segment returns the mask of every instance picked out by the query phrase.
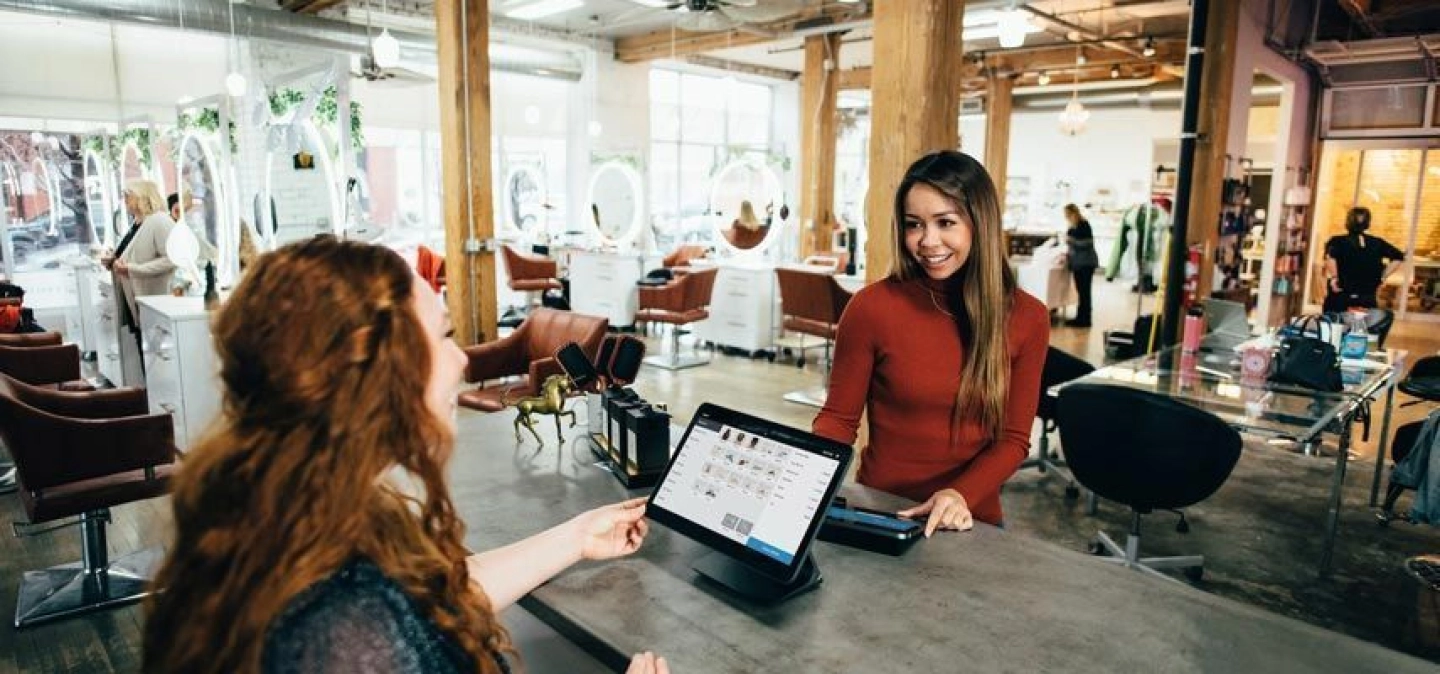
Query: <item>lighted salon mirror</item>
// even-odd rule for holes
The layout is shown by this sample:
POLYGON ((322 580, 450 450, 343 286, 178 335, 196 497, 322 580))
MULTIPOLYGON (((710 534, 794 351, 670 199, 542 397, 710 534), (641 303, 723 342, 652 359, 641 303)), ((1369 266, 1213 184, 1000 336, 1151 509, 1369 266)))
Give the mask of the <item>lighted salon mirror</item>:
POLYGON ((644 194, 640 175, 632 166, 620 161, 610 161, 596 167, 592 172, 587 199, 590 209, 589 216, 603 243, 610 246, 622 246, 633 242, 643 226, 643 204, 644 194))
POLYGON ((313 122, 306 120, 298 126, 291 125, 284 143, 272 143, 266 161, 265 193, 269 195, 273 222, 271 230, 261 236, 274 247, 326 233, 341 234, 344 223, 342 198, 336 178, 333 155, 329 145, 313 122))
POLYGON ((92 236, 91 243, 113 247, 115 242, 112 229, 107 226, 113 216, 118 200, 114 187, 111 181, 112 176, 102 156, 94 151, 86 151, 84 155, 84 186, 88 223, 92 236))
POLYGON ((719 239, 727 247, 736 252, 762 252, 773 238, 772 233, 781 229, 779 212, 784 205, 782 189, 779 178, 769 166, 759 160, 751 158, 734 161, 722 168, 713 180, 709 204, 719 239))
POLYGON ((504 223, 511 230, 532 241, 540 239, 545 232, 546 225, 544 212, 546 200, 545 175, 541 168, 532 164, 515 164, 510 169, 506 178, 503 195, 504 223))
POLYGON ((62 218, 59 200, 60 194, 56 180, 56 175, 44 161, 37 157, 28 164, 28 170, 20 176, 21 191, 31 209, 25 215, 22 227, 43 237, 43 245, 47 247, 64 240, 64 233, 61 228, 62 218))
POLYGON ((0 240, 0 268, 8 274, 14 274, 16 263, 23 263, 35 250, 37 245, 32 236, 18 230, 20 220, 18 212, 21 196, 19 181, 19 173, 16 168, 16 164, 4 158, 0 158, 0 218, 4 218, 6 236, 0 240))
POLYGON ((219 263, 217 245, 222 239, 225 224, 229 219, 229 206, 226 200, 225 187, 221 178, 223 169, 219 162, 219 152, 212 138, 195 133, 188 133, 180 141, 178 160, 178 174, 180 202, 180 221, 192 234, 198 248, 198 264, 209 262, 219 263))
POLYGON ((127 140, 121 148, 119 171, 120 186, 131 180, 150 178, 148 170, 142 160, 142 153, 137 143, 133 140, 127 140))

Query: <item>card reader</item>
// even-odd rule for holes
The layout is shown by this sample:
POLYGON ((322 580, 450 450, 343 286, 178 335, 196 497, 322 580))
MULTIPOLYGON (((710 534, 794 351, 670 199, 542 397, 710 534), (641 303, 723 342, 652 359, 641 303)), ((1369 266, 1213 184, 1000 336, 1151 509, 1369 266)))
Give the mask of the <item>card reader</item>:
POLYGON ((818 535, 820 540, 895 556, 903 554, 917 540, 923 537, 924 526, 922 521, 901 518, 892 513, 860 508, 835 505, 828 509, 818 535))

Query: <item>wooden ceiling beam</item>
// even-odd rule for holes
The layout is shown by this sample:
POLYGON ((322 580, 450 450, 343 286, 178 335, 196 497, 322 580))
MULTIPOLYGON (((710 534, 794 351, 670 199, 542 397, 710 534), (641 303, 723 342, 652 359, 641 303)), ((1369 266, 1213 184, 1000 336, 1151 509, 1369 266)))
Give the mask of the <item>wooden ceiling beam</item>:
MULTIPOLYGON (((1067 45, 1059 45, 1051 49, 1040 49, 1010 54, 1004 52, 985 55, 985 62, 991 68, 1000 72, 1019 73, 1027 71, 1074 67, 1076 63, 1076 47, 1067 45)), ((1166 40, 1155 42, 1156 53, 1152 58, 1138 57, 1126 52, 1100 47, 1086 46, 1080 48, 1090 65, 1100 65, 1146 63, 1179 63, 1184 59, 1185 44, 1183 40, 1166 40)))
POLYGON ((661 30, 641 35, 617 39, 615 45, 615 59, 623 63, 637 63, 664 58, 678 58, 714 50, 768 43, 792 37, 796 31, 838 24, 872 20, 872 10, 868 4, 860 11, 850 6, 830 4, 804 10, 792 17, 766 24, 753 25, 744 30, 737 29, 718 32, 696 32, 681 30, 661 30))

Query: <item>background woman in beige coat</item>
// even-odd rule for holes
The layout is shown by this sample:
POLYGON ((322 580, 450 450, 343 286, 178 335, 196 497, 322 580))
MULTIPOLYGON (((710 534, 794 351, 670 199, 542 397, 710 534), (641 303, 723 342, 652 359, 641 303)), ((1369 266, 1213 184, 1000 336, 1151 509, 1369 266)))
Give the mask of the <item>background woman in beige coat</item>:
POLYGON ((170 293, 171 278, 176 266, 166 255, 166 243, 175 224, 167 211, 166 203, 154 181, 134 179, 126 182, 123 194, 124 204, 133 224, 129 232, 125 234, 113 256, 105 260, 106 266, 112 270, 123 301, 121 309, 125 314, 123 323, 139 331, 137 297, 149 295, 165 295, 170 293))

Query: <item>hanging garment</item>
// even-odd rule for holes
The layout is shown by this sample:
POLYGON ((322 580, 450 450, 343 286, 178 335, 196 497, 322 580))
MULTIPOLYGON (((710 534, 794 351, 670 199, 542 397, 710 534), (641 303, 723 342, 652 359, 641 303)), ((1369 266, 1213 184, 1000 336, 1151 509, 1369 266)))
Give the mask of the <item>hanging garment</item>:
POLYGON ((1153 278, 1153 268, 1157 258, 1156 232, 1169 227, 1169 219, 1165 211, 1152 204, 1139 204, 1128 209, 1122 217, 1118 244, 1113 248, 1106 271, 1107 280, 1112 280, 1119 274, 1125 252, 1131 247, 1128 238, 1131 231, 1135 234, 1134 246, 1138 275, 1141 282, 1153 278))

